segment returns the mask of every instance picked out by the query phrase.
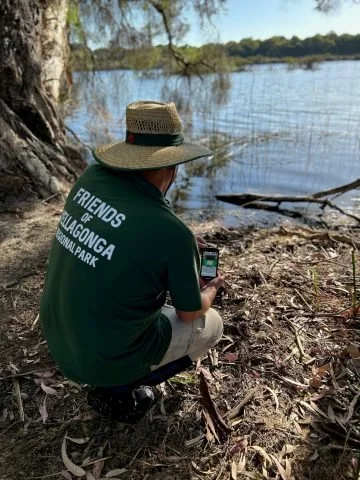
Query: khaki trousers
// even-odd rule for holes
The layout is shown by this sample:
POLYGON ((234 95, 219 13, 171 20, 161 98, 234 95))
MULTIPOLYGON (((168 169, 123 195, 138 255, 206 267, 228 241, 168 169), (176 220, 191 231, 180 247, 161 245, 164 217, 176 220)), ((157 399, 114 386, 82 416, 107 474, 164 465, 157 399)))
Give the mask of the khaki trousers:
POLYGON ((211 308, 202 316, 192 322, 182 322, 177 315, 174 307, 166 305, 162 309, 162 313, 167 317, 170 322, 172 329, 172 337, 167 351, 159 364, 151 366, 151 371, 155 370, 161 366, 188 355, 194 361, 205 355, 209 349, 213 347, 221 338, 223 331, 223 322, 218 312, 211 308))

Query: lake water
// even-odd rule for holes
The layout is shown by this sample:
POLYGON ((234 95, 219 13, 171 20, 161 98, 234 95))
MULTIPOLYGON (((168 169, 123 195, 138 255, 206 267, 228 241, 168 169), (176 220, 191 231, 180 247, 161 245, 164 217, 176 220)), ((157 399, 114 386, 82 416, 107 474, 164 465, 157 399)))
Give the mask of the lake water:
MULTIPOLYGON (((320 64, 315 70, 290 69, 285 65, 256 66, 247 71, 230 74, 228 78, 220 79, 214 76, 189 81, 175 77, 167 77, 155 72, 148 76, 129 71, 78 72, 74 74, 74 85, 71 101, 67 106, 66 123, 83 142, 92 146, 124 138, 125 126, 125 108, 128 103, 141 99, 174 100, 178 106, 184 125, 187 139, 203 143, 212 149, 214 156, 206 161, 200 160, 181 166, 176 183, 169 194, 176 210, 200 217, 216 217, 228 224, 276 224, 281 218, 276 214, 245 209, 216 201, 215 194, 250 192, 269 194, 307 194, 350 182, 360 177, 360 62, 344 61, 320 64)), ((338 198, 336 202, 350 211, 360 211, 360 193, 358 189, 338 198)), ((307 204, 290 208, 305 209, 315 215, 320 212, 307 204)))

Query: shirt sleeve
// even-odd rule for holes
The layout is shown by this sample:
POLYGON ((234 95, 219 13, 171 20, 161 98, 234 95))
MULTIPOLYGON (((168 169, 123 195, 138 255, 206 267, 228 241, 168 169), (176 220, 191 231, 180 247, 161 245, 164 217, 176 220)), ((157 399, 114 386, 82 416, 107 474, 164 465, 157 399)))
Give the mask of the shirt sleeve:
POLYGON ((173 304, 176 309, 181 311, 190 312, 201 310, 202 304, 199 282, 200 257, 197 245, 194 237, 190 231, 183 236, 179 236, 168 260, 168 284, 170 296, 173 304))

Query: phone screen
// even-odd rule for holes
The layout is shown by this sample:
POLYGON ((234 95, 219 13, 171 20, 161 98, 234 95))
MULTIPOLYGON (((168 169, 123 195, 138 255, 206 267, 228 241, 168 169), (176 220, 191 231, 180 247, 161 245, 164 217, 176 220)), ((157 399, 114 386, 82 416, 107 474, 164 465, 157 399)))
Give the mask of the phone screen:
POLYGON ((219 253, 217 249, 213 249, 209 250, 205 249, 202 250, 201 265, 200 276, 203 278, 214 278, 217 276, 218 262, 219 253))

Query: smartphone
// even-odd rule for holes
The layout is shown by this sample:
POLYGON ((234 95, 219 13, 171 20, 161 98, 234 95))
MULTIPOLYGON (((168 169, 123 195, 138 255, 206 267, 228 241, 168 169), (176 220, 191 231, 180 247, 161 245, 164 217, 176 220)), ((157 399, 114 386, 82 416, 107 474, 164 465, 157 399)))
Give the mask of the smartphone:
POLYGON ((205 248, 201 249, 201 260, 200 277, 205 281, 209 281, 217 277, 218 273, 219 255, 219 250, 216 248, 212 248, 208 247, 210 248, 205 248))

